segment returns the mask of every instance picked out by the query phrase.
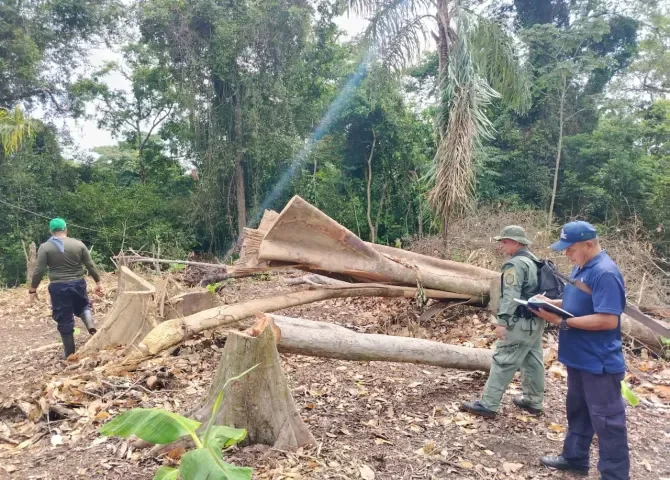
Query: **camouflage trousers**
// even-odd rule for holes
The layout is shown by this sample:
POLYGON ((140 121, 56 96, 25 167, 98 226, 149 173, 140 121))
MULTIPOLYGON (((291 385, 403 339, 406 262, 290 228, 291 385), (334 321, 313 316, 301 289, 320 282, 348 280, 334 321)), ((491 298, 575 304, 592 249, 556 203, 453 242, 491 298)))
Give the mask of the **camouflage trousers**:
POLYGON ((505 339, 497 341, 490 372, 480 403, 491 411, 498 412, 503 394, 514 377, 515 373, 520 369, 523 397, 535 408, 542 409, 544 392, 544 369, 542 343, 542 338, 546 322, 540 319, 520 319, 511 330, 506 330, 505 339))

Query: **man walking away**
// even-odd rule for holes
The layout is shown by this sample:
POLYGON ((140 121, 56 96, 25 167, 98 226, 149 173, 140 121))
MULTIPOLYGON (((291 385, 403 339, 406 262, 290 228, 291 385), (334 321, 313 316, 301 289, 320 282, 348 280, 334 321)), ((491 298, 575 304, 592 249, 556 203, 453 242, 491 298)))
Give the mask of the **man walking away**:
POLYGON ((503 394, 512 380, 517 370, 521 369, 521 375, 523 396, 512 400, 516 406, 534 415, 542 414, 544 387, 544 369, 542 345, 542 338, 546 322, 537 318, 526 308, 513 301, 514 298, 527 299, 538 293, 538 259, 527 247, 532 243, 527 239, 525 230, 518 226, 509 226, 504 228, 501 235, 494 237, 503 253, 511 257, 502 267, 501 288, 501 296, 498 311, 496 333, 498 339, 490 371, 481 400, 463 403, 462 409, 474 414, 491 418, 496 416, 499 409, 503 394))
POLYGON ((574 318, 563 318, 543 310, 536 313, 548 322, 559 326, 559 361, 566 365, 568 373, 566 409, 568 428, 561 456, 546 456, 539 459, 543 465, 561 470, 568 470, 586 476, 589 469, 589 453, 594 433, 598 435, 599 455, 598 469, 602 480, 628 480, 630 467, 625 408, 621 392, 621 383, 625 374, 625 364, 622 348, 620 321, 626 302, 624 280, 618 267, 601 247, 594 227, 587 222, 577 221, 564 225, 559 241, 551 246, 555 251, 563 251, 574 266, 570 282, 566 286, 562 300, 547 300, 573 314, 574 318))
POLYGON ((55 218, 48 224, 52 237, 38 248, 37 261, 28 294, 35 295, 38 287, 47 268, 49 269, 49 293, 51 298, 53 319, 57 322, 57 328, 61 336, 64 347, 64 359, 75 352, 74 334, 74 315, 80 317, 91 336, 96 333, 92 312, 91 304, 87 295, 84 266, 96 282, 95 293, 101 296, 102 288, 100 276, 86 246, 81 241, 67 237, 67 229, 65 221, 60 218, 55 218))

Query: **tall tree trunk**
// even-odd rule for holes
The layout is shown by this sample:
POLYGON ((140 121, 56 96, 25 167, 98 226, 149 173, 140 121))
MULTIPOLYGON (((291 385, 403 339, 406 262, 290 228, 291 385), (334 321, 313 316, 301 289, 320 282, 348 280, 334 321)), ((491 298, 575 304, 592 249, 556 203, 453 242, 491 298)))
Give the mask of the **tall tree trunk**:
POLYGON ((418 192, 419 193, 417 198, 418 206, 417 211, 418 219, 418 234, 419 238, 423 238, 423 206, 422 197, 419 178, 417 171, 416 170, 411 172, 413 179, 416 183, 418 192))
MULTIPOLYGON (((143 157, 143 143, 141 137, 141 127, 140 122, 138 119, 136 122, 136 137, 138 156, 138 163, 140 182, 145 185, 147 178, 147 174, 143 157)), ((139 119, 139 112, 138 117, 139 119)))
POLYGON ((244 168, 243 161, 244 151, 242 143, 242 115, 241 94, 238 92, 233 95, 234 123, 235 167, 236 189, 237 216, 238 220, 238 235, 242 234, 247 224, 246 221, 247 217, 246 210, 246 196, 244 172, 244 168))
POLYGON ((387 199, 387 187, 388 183, 384 182, 382 187, 382 191, 379 204, 374 226, 375 240, 377 236, 379 228, 380 218, 385 202, 386 197, 387 199))
POLYGON ((372 222, 371 213, 371 195, 372 173, 372 167, 371 163, 373 158, 374 153, 377 139, 374 129, 372 129, 373 139, 370 154, 368 158, 367 165, 367 218, 368 224, 370 231, 370 242, 375 244, 376 240, 376 229, 372 222))
POLYGON ((559 171, 563 140, 564 122, 564 115, 565 99, 567 87, 567 79, 564 74, 562 81, 559 108, 559 137, 556 158, 552 193, 548 217, 548 225, 551 226, 553 219, 553 214, 557 189, 559 171))
POLYGON ((32 279, 33 274, 37 261, 37 250, 35 242, 31 242, 27 248, 24 240, 22 238, 21 242, 26 260, 26 285, 30 286, 32 279))
MULTIPOLYGON (((437 14, 438 34, 436 39, 438 44, 439 60, 438 66, 439 68, 439 81, 441 85, 447 71, 449 57, 450 43, 450 34, 449 36, 450 27, 449 0, 437 0, 437 14)), ((440 127, 440 135, 444 133, 441 125, 440 127)), ((441 92, 441 88, 437 89, 441 92)))

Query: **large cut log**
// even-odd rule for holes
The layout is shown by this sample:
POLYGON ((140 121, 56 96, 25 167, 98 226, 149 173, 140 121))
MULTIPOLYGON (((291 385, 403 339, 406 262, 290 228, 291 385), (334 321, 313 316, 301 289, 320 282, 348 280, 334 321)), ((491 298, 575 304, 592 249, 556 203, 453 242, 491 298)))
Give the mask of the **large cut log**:
POLYGON ((205 425, 210 419, 218 397, 223 392, 221 406, 214 419, 214 425, 223 425, 247 429, 247 436, 243 444, 265 444, 281 450, 293 450, 305 446, 316 446, 316 441, 300 417, 281 367, 281 363, 275 343, 272 321, 265 320, 258 328, 246 333, 230 331, 218 367, 208 394, 202 404, 193 416, 205 425), (253 368, 250 372, 223 390, 227 382, 253 368))
MULTIPOLYGON (((187 317, 174 319, 163 322, 150 331, 127 360, 132 362, 146 355, 154 355, 166 349, 179 344, 199 332, 235 323, 250 317, 259 312, 271 312, 309 303, 336 298, 357 297, 397 297, 414 298, 418 292, 414 288, 369 284, 350 284, 346 286, 334 286, 296 292, 206 310, 187 317)), ((478 298, 465 295, 432 290, 423 290, 424 295, 428 298, 457 301, 478 304, 478 298)))
POLYGON ((85 355, 98 350, 104 347, 118 345, 130 346, 139 343, 151 330, 157 326, 153 303, 153 298, 156 291, 153 285, 134 273, 127 266, 121 266, 119 270, 118 294, 112 309, 106 317, 103 325, 88 341, 80 351, 79 355, 85 355))
MULTIPOLYGON (((363 242, 368 247, 386 256, 416 267, 422 272, 430 272, 438 276, 448 272, 470 279, 482 279, 499 278, 499 273, 491 270, 463 263, 441 259, 375 243, 363 242)), ((246 228, 242 252, 239 260, 240 264, 250 266, 265 266, 270 268, 274 262, 259 259, 261 245, 266 235, 274 226, 280 216, 276 211, 266 210, 258 229, 246 228)), ((292 263, 289 258, 281 260, 284 264, 308 270, 309 266, 292 263)), ((298 197, 304 203, 294 208, 304 208, 304 204, 311 205, 298 197)), ((331 219, 323 214, 328 219, 328 223, 337 223, 331 219)), ((322 270, 326 270, 319 265, 316 265, 322 270)), ((345 230, 341 225, 340 229, 345 230)))
POLYGON ((277 261, 318 272, 335 272, 361 281, 411 285, 419 283, 428 288, 472 295, 485 298, 489 290, 490 277, 500 275, 485 269, 408 253, 401 250, 375 247, 363 241, 350 231, 301 198, 294 196, 262 239, 259 250, 259 260, 267 262, 277 261))
POLYGON ((421 364, 456 369, 489 371, 491 363, 492 351, 488 349, 472 348, 445 344, 430 340, 374 334, 357 333, 341 326, 329 323, 269 314, 281 332, 278 344, 279 352, 354 361, 379 361, 421 364))

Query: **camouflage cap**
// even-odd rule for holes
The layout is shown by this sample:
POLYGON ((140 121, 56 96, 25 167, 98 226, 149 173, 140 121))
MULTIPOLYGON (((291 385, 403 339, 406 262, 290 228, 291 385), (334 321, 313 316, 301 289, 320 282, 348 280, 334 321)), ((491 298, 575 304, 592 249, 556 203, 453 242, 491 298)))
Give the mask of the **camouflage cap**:
POLYGON ((503 239, 508 239, 516 241, 521 244, 526 245, 531 245, 532 242, 528 239, 525 231, 522 227, 514 225, 505 227, 500 235, 494 237, 495 241, 499 241, 503 239))

